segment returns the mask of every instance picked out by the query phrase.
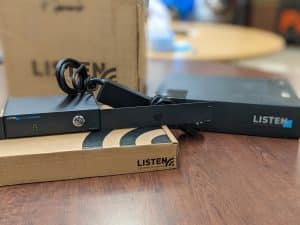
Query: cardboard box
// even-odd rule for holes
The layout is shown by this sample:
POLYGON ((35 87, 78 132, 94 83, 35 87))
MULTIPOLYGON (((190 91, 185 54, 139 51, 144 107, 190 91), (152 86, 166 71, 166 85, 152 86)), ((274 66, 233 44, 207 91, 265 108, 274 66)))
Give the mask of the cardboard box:
POLYGON ((86 64, 90 72, 100 77, 110 78, 134 89, 142 90, 144 86, 145 48, 144 28, 145 16, 145 0, 42 0, 2 0, 0 10, 0 36, 3 40, 4 54, 8 83, 9 95, 14 96, 55 95, 60 93, 54 76, 56 62, 62 58, 69 57, 75 58, 86 64))
POLYGON ((0 186, 27 183, 50 181, 63 180, 88 177, 102 176, 172 169, 176 168, 177 164, 177 150, 178 144, 175 138, 167 127, 161 128, 151 128, 129 129, 116 130, 109 132, 80 133, 76 134, 52 136, 29 138, 4 140, 0 141, 0 186))

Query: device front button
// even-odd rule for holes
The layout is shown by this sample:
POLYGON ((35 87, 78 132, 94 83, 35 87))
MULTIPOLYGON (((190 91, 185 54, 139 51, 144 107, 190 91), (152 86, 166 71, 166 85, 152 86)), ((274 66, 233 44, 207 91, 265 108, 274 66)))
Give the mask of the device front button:
POLYGON ((73 119, 73 124, 74 126, 80 128, 78 127, 83 127, 85 123, 85 118, 81 115, 76 115, 73 119))

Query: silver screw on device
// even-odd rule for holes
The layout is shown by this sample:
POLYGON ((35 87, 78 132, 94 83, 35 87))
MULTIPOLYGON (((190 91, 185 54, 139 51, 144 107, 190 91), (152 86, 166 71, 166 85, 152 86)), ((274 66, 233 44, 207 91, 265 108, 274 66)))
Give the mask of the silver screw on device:
POLYGON ((76 115, 73 119, 73 124, 74 126, 80 128, 78 127, 83 127, 85 123, 85 118, 81 115, 76 115))

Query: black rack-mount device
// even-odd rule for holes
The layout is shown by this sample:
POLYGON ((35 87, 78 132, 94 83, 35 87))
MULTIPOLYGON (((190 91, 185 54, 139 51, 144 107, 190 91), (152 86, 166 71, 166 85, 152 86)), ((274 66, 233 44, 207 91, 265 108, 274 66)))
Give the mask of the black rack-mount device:
POLYGON ((85 66, 72 59, 65 59, 58 62, 56 75, 59 86, 68 96, 33 97, 29 98, 12 98, 8 100, 2 116, 0 120, 0 138, 12 138, 36 136, 100 130, 108 130, 126 128, 143 127, 167 125, 178 128, 191 135, 195 134, 204 123, 209 123, 212 118, 212 108, 211 104, 204 102, 180 103, 158 96, 151 98, 140 93, 136 92, 109 80, 101 79, 88 75, 85 66), (102 106, 109 104, 110 108, 102 106))
POLYGON ((205 131, 262 136, 288 138, 300 138, 300 101, 294 90, 286 80, 278 78, 264 78, 256 77, 200 75, 202 76, 181 74, 179 75, 169 75, 162 83, 157 92, 158 95, 166 96, 174 101, 187 103, 203 101, 209 102, 212 107, 212 119, 210 123, 203 124, 201 130, 205 131))

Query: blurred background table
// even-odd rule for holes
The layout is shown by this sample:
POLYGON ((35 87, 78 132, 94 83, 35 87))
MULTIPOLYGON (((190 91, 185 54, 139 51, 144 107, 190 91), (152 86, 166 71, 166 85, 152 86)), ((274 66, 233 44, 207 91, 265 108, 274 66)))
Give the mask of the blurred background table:
POLYGON ((230 61, 237 60, 253 57, 261 56, 277 52, 285 48, 285 41, 282 37, 271 32, 254 28, 225 24, 215 24, 191 22, 174 22, 173 27, 178 41, 183 41, 190 44, 192 48, 192 51, 182 52, 155 52, 149 49, 148 52, 148 57, 152 59, 181 59, 230 61))
MULTIPOLYGON (((201 132, 198 137, 192 138, 175 133, 180 142, 179 166, 176 170, 95 178, 56 182, 23 185, 0 188, 0 225, 7 225, 15 224, 22 225, 51 225, 55 224, 74 225, 97 225, 101 224, 148 225, 166 224, 179 225, 222 225, 227 224, 250 225, 299 225, 300 217, 300 160, 298 140, 279 139, 201 132)), ((150 86, 149 92, 153 91, 163 77, 169 73, 202 73, 215 75, 250 76, 262 76, 273 77, 273 74, 261 72, 257 70, 243 68, 227 64, 179 60, 175 61, 150 60, 148 70, 148 82, 150 86)))

